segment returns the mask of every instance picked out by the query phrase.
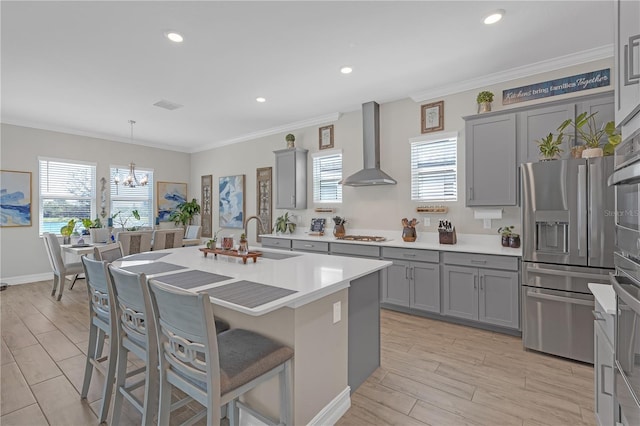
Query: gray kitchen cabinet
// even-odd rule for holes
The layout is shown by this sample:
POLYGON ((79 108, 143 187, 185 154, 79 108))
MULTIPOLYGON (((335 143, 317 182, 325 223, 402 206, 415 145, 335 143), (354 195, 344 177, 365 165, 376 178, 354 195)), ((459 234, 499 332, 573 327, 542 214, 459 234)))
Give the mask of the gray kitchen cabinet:
MULTIPOLYGON (((551 133, 557 134, 557 129, 566 119, 574 119, 576 114, 576 104, 572 101, 569 103, 563 103, 550 106, 537 108, 523 111, 519 113, 518 121, 518 142, 520 153, 520 163, 538 162, 540 157, 537 141, 551 133)), ((568 158, 570 154, 569 137, 565 137, 561 147, 563 151, 562 158, 568 158)), ((566 128, 565 135, 573 132, 573 127, 566 128)))
POLYGON ((418 250, 384 247, 382 251, 383 259, 392 260, 393 264, 387 268, 387 276, 383 283, 382 303, 386 303, 411 308, 412 310, 440 313, 440 283, 439 252, 429 250, 418 250), (419 261, 424 259, 432 262, 419 261), (418 260, 403 260, 408 258, 418 260))
POLYGON ((517 205, 517 184, 516 173, 517 169, 516 154, 516 114, 511 113, 482 118, 478 116, 468 119, 465 124, 466 134, 466 207, 517 205))
MULTIPOLYGON (((596 121, 596 128, 600 129, 605 124, 615 119, 615 95, 608 95, 585 100, 577 104, 576 116, 586 111, 589 114, 596 113, 598 114, 594 117, 596 121)), ((606 142, 606 138, 602 140, 606 142)))
POLYGON ((598 425, 605 426, 614 425, 614 401, 613 397, 614 385, 614 350, 612 344, 609 340, 603 328, 596 319, 594 327, 594 393, 595 397, 594 406, 594 411, 598 425))
POLYGON ((330 253, 333 255, 337 255, 353 257, 359 257, 379 259, 380 255, 380 246, 371 245, 346 243, 340 243, 330 242, 330 253))
POLYGON ((275 166, 276 203, 275 207, 278 209, 306 209, 307 205, 307 156, 308 150, 299 148, 274 151, 276 157, 275 166))
POLYGON ((616 126, 626 123, 640 112, 640 1, 627 1, 615 0, 614 5, 614 42, 615 96, 615 120, 616 126))
POLYGON ((479 269, 479 301, 478 320, 482 322, 510 328, 519 328, 519 288, 518 273, 516 272, 479 269))
POLYGON ((264 247, 282 249, 286 250, 290 250, 292 246, 292 241, 289 239, 278 238, 266 237, 262 237, 261 244, 264 247))
POLYGON ((297 251, 312 252, 322 254, 327 254, 329 250, 329 242, 320 242, 304 240, 292 240, 291 245, 292 250, 297 251))
POLYGON ((444 265, 443 268, 443 305, 442 314, 472 320, 478 320, 478 299, 477 268, 444 265))

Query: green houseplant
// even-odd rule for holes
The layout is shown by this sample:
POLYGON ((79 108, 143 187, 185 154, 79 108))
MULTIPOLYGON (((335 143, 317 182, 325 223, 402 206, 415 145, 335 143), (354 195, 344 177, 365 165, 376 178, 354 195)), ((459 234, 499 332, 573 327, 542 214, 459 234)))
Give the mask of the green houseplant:
POLYGON ((290 133, 285 136, 285 139, 287 143, 287 148, 291 149, 295 147, 294 142, 295 144, 295 136, 292 134, 290 133))
POLYGON ((66 244, 70 244, 70 238, 73 233, 74 233, 75 227, 77 222, 76 219, 70 219, 67 224, 60 229, 60 233, 63 237, 63 243, 66 244))
POLYGON ((548 160, 556 159, 563 151, 560 147, 564 138, 564 134, 561 132, 555 136, 551 133, 535 142, 538 144, 539 151, 543 159, 548 160))
POLYGON ((180 225, 186 226, 190 224, 194 216, 200 213, 201 208, 196 199, 194 198, 190 201, 186 201, 178 204, 175 211, 173 211, 169 217, 169 220, 173 221, 176 225, 180 225))
POLYGON ((494 96, 493 92, 487 91, 481 91, 477 96, 477 103, 479 106, 479 113, 487 112, 491 111, 491 102, 493 102, 494 96))
POLYGON ((112 220, 115 221, 117 220, 123 230, 134 231, 139 229, 139 226, 135 226, 127 227, 128 223, 132 216, 135 220, 140 220, 140 215, 138 210, 133 209, 129 217, 125 217, 120 210, 111 216, 112 220))
POLYGON ((509 247, 510 243, 510 237, 515 234, 513 234, 514 226, 511 225, 498 228, 498 233, 502 234, 501 235, 501 245, 504 247, 509 247))
POLYGON ((586 147, 582 154, 583 158, 602 156, 606 150, 607 155, 611 155, 616 145, 620 143, 622 137, 617 133, 614 121, 610 121, 598 128, 595 117, 598 113, 597 111, 593 113, 583 112, 574 119, 568 119, 561 123, 557 130, 561 132, 569 126, 572 126, 575 130, 579 139, 583 140, 586 147), (606 135, 607 139, 604 151, 601 147, 601 141, 606 135))
POLYGON ((273 230, 277 233, 284 233, 288 232, 293 233, 295 230, 296 224, 292 222, 287 211, 285 214, 276 218, 276 221, 273 230))

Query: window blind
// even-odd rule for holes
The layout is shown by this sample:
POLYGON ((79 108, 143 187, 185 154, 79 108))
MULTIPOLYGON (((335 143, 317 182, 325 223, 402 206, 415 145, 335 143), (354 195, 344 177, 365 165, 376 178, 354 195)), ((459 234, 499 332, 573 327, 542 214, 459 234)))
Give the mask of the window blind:
POLYGON ((313 157, 313 186, 314 202, 342 202, 342 187, 339 183, 342 179, 342 153, 326 155, 317 155, 313 157))
POLYGON ((39 159, 39 229, 40 235, 44 232, 60 233, 60 229, 71 219, 95 218, 96 213, 95 204, 96 166, 92 164, 74 162, 63 160, 39 159))
POLYGON ((114 220, 114 227, 120 227, 124 224, 126 228, 137 226, 153 226, 155 221, 153 195, 154 182, 153 175, 153 170, 140 169, 136 169, 135 174, 139 182, 146 174, 148 181, 146 186, 127 187, 122 184, 115 185, 114 178, 118 175, 121 183, 129 173, 129 168, 112 166, 110 169, 110 216, 120 212, 114 220), (132 214, 132 210, 138 210, 140 217, 139 221, 134 218, 132 214))
POLYGON ((417 201, 457 201, 457 137, 439 140, 412 142, 411 147, 411 199, 417 201))

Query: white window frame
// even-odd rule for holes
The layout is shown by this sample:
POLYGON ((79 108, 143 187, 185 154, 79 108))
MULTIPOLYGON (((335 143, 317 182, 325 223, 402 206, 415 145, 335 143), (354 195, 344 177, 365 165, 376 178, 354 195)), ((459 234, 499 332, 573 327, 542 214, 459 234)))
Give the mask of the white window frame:
MULTIPOLYGON (((458 136, 458 132, 447 132, 412 138, 409 141, 411 145, 410 150, 410 174, 411 178, 410 195, 412 201, 445 202, 456 202, 458 198, 458 136), (443 143, 449 140, 453 145, 453 156, 454 164, 441 166, 435 165, 418 168, 419 158, 413 158, 417 154, 416 150, 422 147, 429 151, 429 145, 436 143, 443 143), (422 188, 418 188, 419 183, 418 180, 419 176, 428 172, 437 175, 440 171, 443 176, 443 180, 448 179, 449 191, 453 190, 453 194, 448 194, 444 187, 441 192, 433 192, 437 188, 432 188, 432 195, 425 195, 424 193, 429 187, 424 184, 422 188), (453 180, 451 183, 452 173, 453 168, 453 180)), ((446 159, 451 161, 452 157, 448 156, 446 159)), ((451 152, 451 146, 447 147, 451 152)), ((424 152, 425 156, 428 152, 424 152)))
POLYGON ((311 154, 312 160, 312 186, 314 203, 322 204, 333 203, 338 204, 342 203, 342 185, 339 184, 343 177, 343 154, 342 149, 334 149, 330 150, 325 150, 317 152, 311 154), (317 185, 320 183, 321 179, 318 175, 317 166, 322 159, 336 156, 340 156, 340 176, 336 184, 336 189, 337 199, 322 199, 322 195, 317 185))
MULTIPOLYGON (((154 227, 156 214, 155 207, 155 190, 154 192, 155 182, 154 169, 140 168, 136 167, 135 172, 139 182, 145 174, 149 177, 148 182, 144 187, 149 193, 149 197, 137 195, 128 195, 126 191, 134 191, 138 188, 129 188, 123 185, 123 177, 128 175, 130 170, 130 166, 118 165, 109 165, 109 181, 110 187, 109 192, 110 196, 109 207, 109 217, 118 212, 114 210, 114 201, 127 201, 132 202, 141 201, 143 202, 149 200, 150 204, 149 219, 146 221, 137 221, 127 213, 123 213, 126 221, 126 227, 141 226, 150 227, 154 227), (114 180, 113 169, 119 170, 120 182, 116 187, 114 180), (114 190, 118 191, 118 195, 114 195, 114 190)), ((120 219, 115 219, 112 224, 116 228, 120 228, 120 219)))
MULTIPOLYGON (((90 219, 94 219, 97 215, 96 202, 96 185, 97 163, 66 159, 43 157, 38 157, 38 185, 39 207, 39 235, 49 231, 44 229, 44 199, 72 200, 90 200, 90 219), (42 181, 43 177, 41 172, 42 168, 42 162, 49 162, 65 164, 92 167, 92 172, 90 190, 89 196, 79 196, 61 193, 51 193, 47 191, 43 191, 42 181)), ((80 221, 83 217, 73 217, 79 222, 81 228, 82 224, 80 221)), ((48 230, 53 231, 57 234, 61 233, 59 229, 48 230)))

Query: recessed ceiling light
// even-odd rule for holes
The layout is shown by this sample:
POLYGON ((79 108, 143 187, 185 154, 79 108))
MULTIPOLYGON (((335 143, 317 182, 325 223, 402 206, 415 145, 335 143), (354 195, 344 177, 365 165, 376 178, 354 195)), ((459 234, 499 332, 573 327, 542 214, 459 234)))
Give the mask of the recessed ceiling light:
POLYGON ((184 39, 182 35, 181 34, 174 31, 169 31, 165 33, 166 37, 171 41, 176 43, 180 43, 183 42, 184 39))
POLYGON ((344 74, 348 74, 352 73, 353 69, 351 67, 345 66, 340 69, 340 72, 344 74))
POLYGON ((262 103, 266 102, 266 98, 262 97, 257 97, 256 100, 257 102, 262 103))
POLYGON ((488 25, 496 23, 502 19, 506 12, 502 9, 500 9, 490 13, 489 15, 485 16, 483 20, 484 24, 488 25))

